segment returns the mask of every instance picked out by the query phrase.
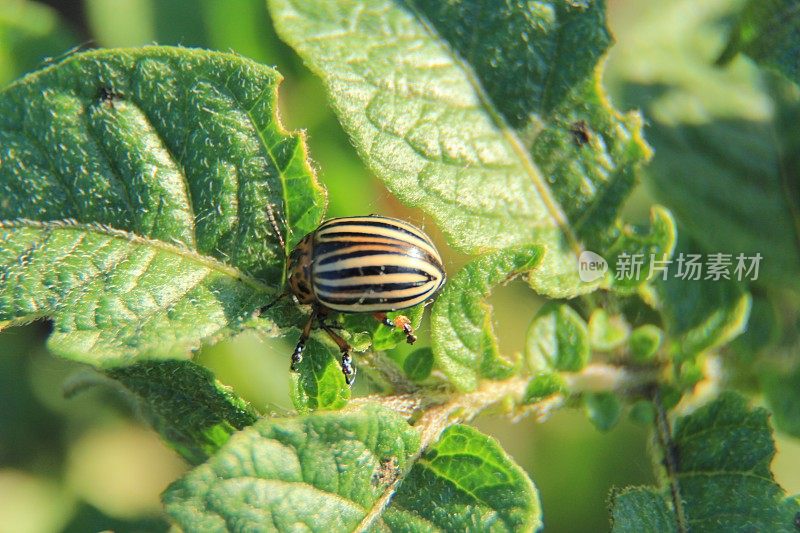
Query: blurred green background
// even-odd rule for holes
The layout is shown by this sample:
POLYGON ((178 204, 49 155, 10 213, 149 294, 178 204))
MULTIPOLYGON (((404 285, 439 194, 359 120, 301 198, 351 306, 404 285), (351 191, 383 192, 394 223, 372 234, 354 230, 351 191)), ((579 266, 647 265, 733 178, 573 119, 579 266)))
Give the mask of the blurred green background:
MULTIPOLYGON (((0 333, 0 533, 29 533, 63 531, 162 531, 168 527, 160 510, 159 493, 188 467, 138 419, 135 409, 115 387, 79 365, 51 357, 44 344, 49 328, 45 322, 0 333)), ((283 122, 290 128, 306 129, 315 166, 329 193, 329 216, 375 212, 413 220, 438 237, 423 214, 400 206, 363 166, 325 101, 322 86, 273 32, 263 0, 101 0, 32 2, 21 0, 0 0, 0 84, 5 84, 24 73, 82 48, 154 44, 194 46, 235 52, 275 67, 286 77, 280 93, 283 122)), ((600 434, 578 410, 562 410, 542 425, 528 419, 516 424, 486 414, 476 423, 496 438, 529 473, 539 489, 543 502, 546 532, 608 530, 606 500, 610 487, 653 482, 646 429, 625 421, 607 434, 600 434)), ((199 360, 264 413, 289 409, 287 385, 289 342, 266 341, 247 334, 204 350, 199 360)), ((619 109, 646 105, 649 92, 633 90, 627 81, 652 70, 669 69, 690 80, 695 74, 656 42, 647 42, 650 29, 641 24, 655 0, 609 1, 609 24, 619 40, 610 57, 606 79, 619 109)), ((498 289, 492 298, 501 346, 507 353, 522 350, 528 322, 541 303, 521 282, 498 289)), ((790 494, 800 492, 800 443, 778 436, 779 453, 773 466, 778 480, 790 494)), ((689 56, 721 49, 731 20, 723 15, 711 29, 688 40, 689 56)), ((652 199, 645 180, 626 206, 628 221, 645 222, 652 199)), ((741 1, 712 1, 724 13, 733 13, 741 1)), ((445 258, 451 272, 463 264, 464 258, 449 252, 445 258)), ((662 38, 670 40, 670 27, 664 27, 662 38)))

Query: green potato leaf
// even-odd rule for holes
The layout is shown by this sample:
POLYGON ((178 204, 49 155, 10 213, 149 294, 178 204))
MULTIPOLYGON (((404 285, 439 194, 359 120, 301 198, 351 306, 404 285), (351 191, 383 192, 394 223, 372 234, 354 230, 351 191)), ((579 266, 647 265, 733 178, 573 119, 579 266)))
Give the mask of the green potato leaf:
POLYGON ((522 469, 512 461, 495 440, 468 426, 455 424, 445 430, 438 441, 416 462, 383 516, 384 521, 391 531, 532 531, 540 529, 542 525, 541 511, 537 490, 522 469))
POLYGON ((529 365, 533 372, 551 370, 576 372, 581 370, 589 360, 590 354, 590 349, 587 323, 568 304, 549 303, 545 305, 537 314, 528 329, 526 341, 526 357, 529 365))
POLYGON ((303 360, 300 364, 297 372, 291 372, 290 395, 295 408, 301 413, 319 409, 335 410, 345 406, 350 397, 350 388, 346 383, 341 367, 339 352, 323 344, 312 337, 308 342, 303 354, 303 360))
POLYGON ((558 373, 553 372, 551 373, 544 373, 537 375, 531 379, 526 388, 523 398, 523 403, 536 403, 548 397, 565 391, 567 387, 563 379, 558 373))
POLYGON ((370 403, 358 409, 314 414, 294 418, 262 420, 231 438, 216 456, 172 485, 163 496, 168 514, 183 530, 238 531, 268 527, 277 531, 293 531, 300 524, 314 531, 372 529, 399 531, 420 531, 464 529, 493 529, 501 531, 531 531, 542 525, 537 491, 522 469, 510 459, 494 440, 469 427, 460 425, 448 427, 434 444, 420 456, 420 438, 416 430, 392 410, 370 403))
POLYGON ((82 53, 21 79, 0 92, 0 222, 0 325, 11 325, 50 316, 56 325, 48 344, 54 353, 96 365, 110 366, 139 357, 185 358, 203 342, 234 331, 282 288, 286 250, 319 224, 326 199, 308 164, 303 137, 287 133, 277 121, 275 111, 279 74, 235 55, 176 48, 150 47, 82 53))
POLYGON ((643 363, 649 361, 655 357, 663 341, 664 335, 662 330, 656 326, 651 324, 646 324, 634 329, 631 333, 628 343, 631 358, 635 361, 643 363))
POLYGON ((800 438, 800 366, 790 369, 785 368, 788 362, 783 360, 783 367, 774 368, 768 367, 761 371, 759 378, 767 405, 772 413, 775 426, 780 430, 794 437, 800 438))
POLYGON ((403 363, 403 370, 410 379, 416 382, 421 382, 429 377, 433 368, 434 358, 433 351, 429 346, 415 350, 407 355, 403 363))
POLYGON ((139 400, 142 412, 154 428, 183 458, 195 465, 207 460, 237 431, 257 421, 257 414, 251 406, 217 381, 209 371, 189 361, 168 361, 144 361, 107 370, 105 374, 118 381, 139 400))
POLYGON ((612 495, 612 532, 739 531, 765 531, 789 533, 795 531, 796 513, 800 512, 800 497, 787 497, 770 472, 770 462, 776 452, 765 409, 750 409, 743 398, 733 393, 724 393, 715 401, 676 421, 672 433, 673 449, 668 451, 677 470, 666 475, 671 487, 654 488, 630 488, 612 495))
POLYGON ((390 410, 372 404, 361 409, 338 412, 323 412, 287 419, 264 419, 233 436, 217 455, 173 484, 163 495, 167 513, 183 529, 189 531, 244 531, 269 527, 278 531, 290 531, 300 526, 317 531, 350 531, 356 528, 396 478, 396 471, 405 471, 420 445, 419 435, 400 416, 390 410))
MULTIPOLYGON (((369 336, 369 342, 374 350, 385 351, 407 342, 407 337, 403 330, 395 327, 391 328, 378 321, 369 313, 362 314, 343 314, 339 316, 340 323, 351 335, 358 336, 359 332, 369 336)), ((392 319, 400 315, 405 316, 410 319, 412 326, 416 331, 420 326, 426 305, 422 304, 408 309, 387 313, 388 318, 392 319)))
POLYGON ((620 418, 622 413, 622 404, 619 398, 613 393, 605 392, 601 393, 587 393, 584 397, 584 407, 588 418, 598 430, 605 432, 610 430, 616 425, 620 418))
POLYGON ((677 240, 677 231, 674 219, 669 211, 659 206, 652 206, 650 216, 650 226, 646 228, 638 225, 625 225, 621 228, 619 237, 606 252, 610 271, 614 273, 612 286, 616 292, 623 294, 633 293, 647 280, 658 280, 667 269, 677 240))
POLYGON ((630 325, 627 323, 622 315, 615 315, 609 316, 607 312, 600 308, 594 310, 589 318, 588 327, 588 334, 591 347, 596 350, 603 351, 610 351, 620 347, 629 339, 630 333, 630 325))
POLYGON ((506 359, 500 354, 492 324, 491 306, 485 301, 493 287, 537 266, 543 257, 539 246, 519 246, 484 255, 470 262, 450 279, 435 302, 431 315, 432 343, 435 364, 458 390, 472 390, 477 386, 479 378, 502 379, 513 374, 517 366, 517 362, 506 359))
POLYGON ((427 2, 270 0, 269 4, 279 35, 289 43, 324 82, 337 115, 368 166, 400 200, 432 215, 452 246, 472 254, 528 243, 542 244, 547 250, 540 266, 529 274, 532 287, 547 296, 566 297, 591 291, 606 279, 581 282, 577 274, 578 257, 586 243, 601 252, 621 236, 616 221, 619 207, 635 182, 635 169, 650 153, 640 136, 639 115, 622 116, 613 109, 600 88, 600 61, 612 41, 604 22, 604 2, 550 2, 497 4, 487 1, 427 2))
MULTIPOLYGON (((751 297, 742 287, 733 280, 693 279, 689 276, 686 280, 670 274, 666 280, 659 280, 653 285, 657 308, 661 314, 668 335, 667 346, 670 353, 679 360, 690 359, 702 352, 721 346, 734 339, 744 331, 747 325, 751 304, 751 297)), ((698 254, 682 250, 675 256, 678 261, 683 257, 688 264, 688 258, 698 254)))

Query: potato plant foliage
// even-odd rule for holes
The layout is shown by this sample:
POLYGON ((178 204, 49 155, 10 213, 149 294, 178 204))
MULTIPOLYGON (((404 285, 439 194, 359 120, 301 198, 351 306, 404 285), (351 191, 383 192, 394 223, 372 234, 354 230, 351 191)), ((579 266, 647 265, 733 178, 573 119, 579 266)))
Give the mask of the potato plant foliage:
MULTIPOLYGON (((769 466, 775 451, 771 425, 800 438, 800 338, 795 320, 800 310, 800 186, 797 68, 798 31, 771 31, 777 18, 799 27, 796 1, 752 2, 738 15, 719 5, 693 9, 689 0, 641 5, 641 25, 621 30, 642 41, 642 55, 617 69, 621 90, 654 95, 640 102, 651 127, 645 142, 642 113, 616 111, 603 88, 604 59, 612 42, 603 0, 524 2, 385 0, 268 0, 276 32, 323 82, 332 108, 365 164, 400 201, 431 216, 451 247, 470 257, 431 306, 430 346, 400 357, 394 349, 405 337, 355 315, 339 321, 375 394, 354 398, 339 369, 336 347, 317 331, 309 342, 300 373, 288 374, 294 411, 277 416, 263 415, 191 359, 200 347, 247 330, 295 339, 305 312, 286 300, 260 313, 284 289, 286 253, 326 217, 327 192, 313 170, 303 133, 286 131, 276 113, 280 73, 235 54, 176 47, 102 49, 71 54, 9 84, 0 93, 0 330, 46 318, 54 324, 47 346, 54 355, 90 365, 131 392, 156 431, 194 468, 163 492, 164 508, 175 527, 188 531, 360 531, 539 530, 547 520, 535 484, 494 439, 467 424, 492 406, 514 416, 543 419, 556 408, 582 406, 596 427, 607 431, 626 413, 651 426, 658 486, 616 488, 608 498, 613 531, 797 531, 800 502, 777 485, 769 466), (494 288, 517 276, 548 302, 532 317, 523 355, 502 352, 488 299, 494 288), (761 252, 762 276, 753 281, 663 279, 650 268, 683 253, 761 252), (737 66, 720 68, 685 51, 689 36, 733 15, 739 17, 720 60, 737 66), (647 227, 631 226, 620 217, 623 205, 645 169, 661 205, 653 204, 647 227), (666 70, 636 68, 636 62, 665 49, 711 81, 701 96, 690 93, 691 80, 666 70), (582 281, 578 259, 587 249, 609 260, 606 272, 582 281), (622 258, 637 254, 645 258, 638 277, 614 276, 622 258), (756 123, 774 134, 746 138, 733 133, 741 120, 756 123), (690 13, 686 29, 652 29, 678 11, 690 13), (751 408, 745 394, 764 396, 767 408, 751 408), (744 105, 750 100, 770 103, 768 112, 744 105), (740 52, 769 67, 764 73, 740 52), (708 233, 708 219, 723 229, 708 233), (693 157, 669 158, 678 149, 693 157)), ((406 313, 419 326, 423 308, 406 313)))

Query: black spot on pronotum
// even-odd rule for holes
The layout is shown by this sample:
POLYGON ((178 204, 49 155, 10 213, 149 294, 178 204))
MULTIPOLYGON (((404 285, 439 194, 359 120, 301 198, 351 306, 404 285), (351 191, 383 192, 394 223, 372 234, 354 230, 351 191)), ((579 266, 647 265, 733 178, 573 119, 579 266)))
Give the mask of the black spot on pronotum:
POLYGON ((107 105, 108 107, 113 109, 116 103, 124 99, 124 95, 120 93, 109 87, 104 86, 99 89, 98 94, 98 98, 102 104, 107 105))
POLYGON ((578 120, 570 125, 569 131, 573 138, 573 142, 580 147, 588 143, 591 138, 591 133, 588 124, 583 120, 578 120))

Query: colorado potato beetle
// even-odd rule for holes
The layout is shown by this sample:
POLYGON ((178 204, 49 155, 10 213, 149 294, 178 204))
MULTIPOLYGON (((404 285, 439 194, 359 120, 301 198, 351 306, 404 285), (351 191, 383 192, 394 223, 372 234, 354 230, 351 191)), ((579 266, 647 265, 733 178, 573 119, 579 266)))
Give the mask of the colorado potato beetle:
POLYGON ((355 374, 348 343, 323 320, 330 313, 370 313, 384 325, 403 329, 410 344, 416 341, 409 319, 403 315, 390 320, 385 313, 415 306, 433 297, 445 283, 446 276, 440 255, 429 237, 419 229, 404 221, 377 215, 335 218, 322 223, 317 229, 304 237, 291 252, 287 265, 289 290, 299 303, 311 305, 312 311, 293 353, 291 367, 296 372, 315 321, 336 342, 341 352, 341 367, 348 384, 352 384, 355 374))

